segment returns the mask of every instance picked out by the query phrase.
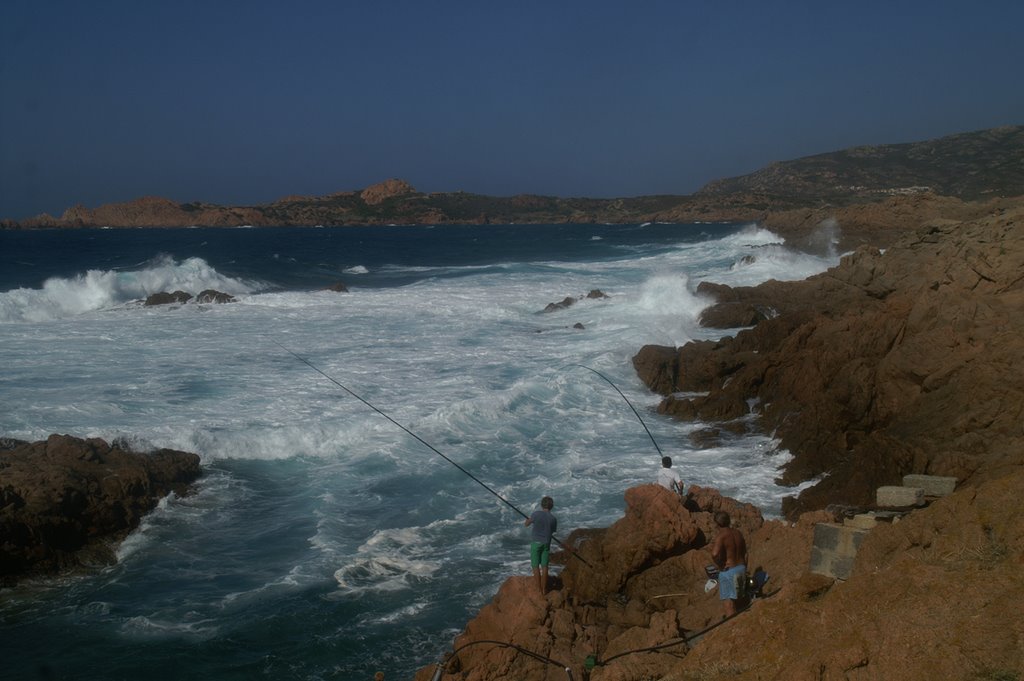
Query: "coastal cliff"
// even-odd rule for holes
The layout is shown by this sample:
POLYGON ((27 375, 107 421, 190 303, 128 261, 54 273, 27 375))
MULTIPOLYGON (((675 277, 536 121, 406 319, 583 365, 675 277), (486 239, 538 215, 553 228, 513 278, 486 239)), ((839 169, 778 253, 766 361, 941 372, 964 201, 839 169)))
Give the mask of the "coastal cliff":
MULTIPOLYGON (((735 335, 676 348, 647 345, 633 359, 639 376, 664 397, 659 410, 684 420, 697 419, 714 424, 699 436, 704 440, 747 429, 752 413, 758 429, 773 433, 794 458, 780 473, 783 484, 817 481, 784 504, 785 520, 764 520, 753 507, 700 487, 684 509, 671 494, 652 484, 625 491, 625 516, 609 528, 577 530, 565 542, 578 554, 560 553, 564 567, 550 592, 542 597, 529 577, 512 577, 455 641, 440 678, 477 681, 567 678, 561 665, 592 681, 715 679, 1013 679, 1024 675, 1024 585, 1024 515, 1018 502, 1024 475, 1024 200, 967 204, 904 196, 881 207, 869 221, 894 238, 885 250, 863 245, 829 271, 805 281, 736 289, 707 283, 698 290, 716 301, 705 312, 704 323, 736 331, 735 335), (956 492, 865 534, 848 580, 831 578, 809 571, 815 524, 835 521, 843 509, 874 507, 876 487, 895 484, 909 472, 955 477, 956 492), (769 596, 719 626, 721 607, 715 595, 702 593, 703 567, 710 562, 711 513, 728 509, 748 541, 751 566, 771 574, 769 596)), ((417 681, 431 679, 435 665, 419 671, 417 681)))

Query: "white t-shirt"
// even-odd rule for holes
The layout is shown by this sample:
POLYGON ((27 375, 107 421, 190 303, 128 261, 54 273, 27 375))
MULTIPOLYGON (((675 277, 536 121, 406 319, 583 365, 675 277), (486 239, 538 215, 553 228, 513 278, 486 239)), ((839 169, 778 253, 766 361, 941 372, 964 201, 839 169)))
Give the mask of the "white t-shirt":
POLYGON ((658 472, 657 477, 657 483, 671 491, 675 491, 677 488, 672 484, 675 483, 680 490, 682 487, 682 483, 679 475, 675 469, 662 467, 658 472))

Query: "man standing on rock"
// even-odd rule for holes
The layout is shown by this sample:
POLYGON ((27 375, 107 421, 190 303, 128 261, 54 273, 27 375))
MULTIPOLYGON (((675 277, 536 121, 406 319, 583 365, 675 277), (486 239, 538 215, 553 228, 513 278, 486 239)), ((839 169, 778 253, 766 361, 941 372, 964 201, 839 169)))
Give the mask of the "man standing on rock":
POLYGON ((745 596, 747 552, 745 540, 739 531, 730 527, 731 519, 728 513, 721 511, 715 513, 714 519, 719 528, 711 547, 712 559, 719 570, 718 578, 719 598, 724 601, 725 615, 729 617, 737 613, 737 601, 745 596))
POLYGON ((546 594, 546 590, 550 552, 550 545, 554 533, 557 529, 557 519, 551 512, 553 505, 553 498, 546 496, 541 499, 541 508, 535 511, 525 522, 525 526, 532 526, 531 541, 531 564, 536 583, 542 595, 546 594))

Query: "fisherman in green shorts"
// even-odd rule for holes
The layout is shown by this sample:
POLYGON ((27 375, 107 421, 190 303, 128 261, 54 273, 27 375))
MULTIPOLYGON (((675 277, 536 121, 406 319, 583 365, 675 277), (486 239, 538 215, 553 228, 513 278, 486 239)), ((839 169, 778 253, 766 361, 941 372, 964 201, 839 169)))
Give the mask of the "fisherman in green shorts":
POLYGON ((553 505, 553 498, 546 496, 541 499, 541 508, 535 511, 525 522, 525 526, 532 526, 531 561, 532 570, 538 587, 542 595, 546 593, 550 552, 550 545, 553 535, 557 529, 557 520, 551 512, 553 505))

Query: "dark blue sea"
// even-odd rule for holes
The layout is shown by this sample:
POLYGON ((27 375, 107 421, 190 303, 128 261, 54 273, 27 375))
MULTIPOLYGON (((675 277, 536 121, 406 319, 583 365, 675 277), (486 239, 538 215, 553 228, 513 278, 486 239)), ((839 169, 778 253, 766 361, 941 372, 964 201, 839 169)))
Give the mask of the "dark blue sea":
POLYGON ((810 276, 837 262, 790 251, 778 236, 751 224, 590 225, 0 231, 0 436, 36 441, 54 433, 128 440, 141 448, 168 447, 199 453, 206 471, 190 496, 167 498, 118 549, 116 564, 0 591, 1 679, 105 680, 371 679, 377 670, 396 681, 437 660, 507 576, 529 573, 528 534, 515 511, 420 441, 443 453, 522 511, 531 512, 544 494, 554 497, 561 530, 609 525, 621 516, 625 488, 653 480, 660 456, 632 409, 613 388, 580 364, 599 370, 619 387, 684 477, 777 513, 782 496, 795 492, 775 485, 776 469, 789 458, 768 436, 742 436, 711 449, 697 449, 687 435, 703 424, 681 424, 656 414, 658 399, 637 380, 630 359, 645 344, 677 345, 722 334, 698 327, 697 316, 710 301, 693 293, 701 280, 740 285, 810 276), (146 307, 139 302, 156 291, 229 292, 237 302, 146 307), (546 314, 546 305, 570 297, 575 304, 546 314), (295 355, 360 397, 355 398, 295 355), (340 281, 348 292, 324 291, 340 281), (595 288, 607 297, 585 298, 595 288))

